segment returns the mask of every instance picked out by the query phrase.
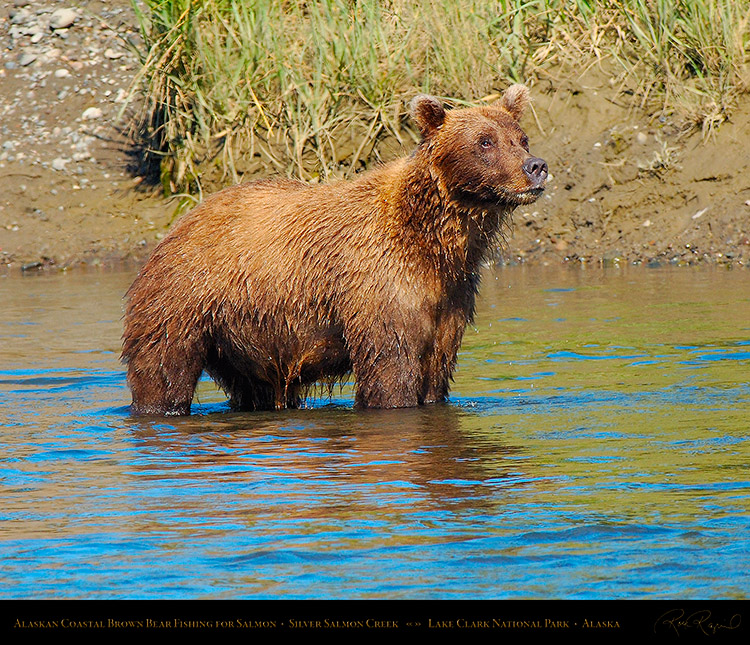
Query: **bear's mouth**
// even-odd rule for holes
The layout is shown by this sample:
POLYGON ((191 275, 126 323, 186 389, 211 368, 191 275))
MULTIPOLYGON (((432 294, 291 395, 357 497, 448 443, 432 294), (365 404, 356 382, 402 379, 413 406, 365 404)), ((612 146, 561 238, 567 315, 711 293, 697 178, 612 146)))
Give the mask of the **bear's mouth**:
POLYGON ((502 187, 496 186, 494 187, 486 187, 480 191, 464 189, 461 193, 464 203, 468 203, 487 208, 509 206, 515 206, 533 203, 544 193, 544 186, 529 188, 522 190, 515 190, 502 187))
POLYGON ((544 186, 540 186, 519 191, 503 188, 497 188, 495 189, 497 201, 518 205, 529 204, 534 202, 544 193, 544 186))
POLYGON ((544 192, 544 187, 538 187, 510 194, 509 196, 516 200, 518 204, 530 204, 537 200, 544 192))

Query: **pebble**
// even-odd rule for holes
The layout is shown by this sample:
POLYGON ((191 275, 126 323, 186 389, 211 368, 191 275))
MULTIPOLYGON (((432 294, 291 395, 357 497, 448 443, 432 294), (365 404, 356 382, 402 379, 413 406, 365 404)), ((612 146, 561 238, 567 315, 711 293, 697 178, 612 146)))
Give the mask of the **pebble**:
POLYGON ((109 59, 114 60, 121 58, 124 54, 124 52, 115 50, 112 48, 107 48, 104 52, 104 56, 109 59))
POLYGON ((54 30, 67 28, 73 24, 78 19, 78 13, 76 10, 68 8, 63 8, 57 10, 52 13, 50 21, 50 28, 54 30))
POLYGON ((66 165, 70 161, 61 157, 57 157, 52 161, 51 166, 55 171, 61 171, 65 170, 66 165))
POLYGON ((90 107, 85 110, 81 116, 82 120, 93 120, 101 118, 103 116, 103 112, 100 108, 96 107, 90 107))
POLYGON ((34 53, 25 53, 20 56, 18 60, 18 64, 23 67, 27 66, 34 62, 38 57, 38 55, 34 53))
POLYGON ((17 11, 12 11, 10 14, 10 23, 13 25, 19 25, 23 24, 29 20, 31 16, 30 12, 25 9, 20 9, 17 11))
POLYGON ((648 141, 648 135, 642 132, 640 132, 636 135, 636 139, 639 144, 643 145, 647 143, 648 141))

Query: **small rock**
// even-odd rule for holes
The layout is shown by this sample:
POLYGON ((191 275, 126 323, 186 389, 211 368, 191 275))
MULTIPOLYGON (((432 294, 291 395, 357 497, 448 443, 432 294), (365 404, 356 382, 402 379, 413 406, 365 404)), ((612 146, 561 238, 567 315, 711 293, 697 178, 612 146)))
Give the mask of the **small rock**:
POLYGON ((10 11, 10 21, 12 25, 18 25, 24 23, 32 17, 29 11, 25 9, 20 9, 17 11, 10 11))
POLYGON ((111 48, 107 48, 104 52, 104 56, 109 59, 114 60, 121 58, 124 54, 124 52, 115 50, 111 48))
POLYGON ((54 73, 55 78, 65 78, 70 76, 70 71, 64 68, 59 68, 61 69, 57 69, 54 73))
POLYGON ((61 171, 65 170, 65 166, 70 161, 61 157, 57 157, 52 161, 51 166, 55 171, 61 171))
POLYGON ((639 144, 643 145, 647 143, 648 141, 648 137, 644 132, 640 132, 636 135, 636 139, 639 144))
POLYGON ((78 19, 78 13, 76 10, 67 8, 57 10, 52 13, 50 21, 50 28, 54 30, 67 28, 73 24, 78 19))
POLYGON ((93 120, 101 118, 104 115, 101 109, 97 107, 91 107, 86 109, 83 113, 81 117, 84 120, 93 120))
POLYGON ((34 62, 37 59, 38 55, 34 53, 24 53, 19 57, 18 64, 23 67, 27 66, 34 62))
POLYGON ((646 219, 641 225, 644 227, 649 227, 653 224, 652 223, 650 219, 646 219))

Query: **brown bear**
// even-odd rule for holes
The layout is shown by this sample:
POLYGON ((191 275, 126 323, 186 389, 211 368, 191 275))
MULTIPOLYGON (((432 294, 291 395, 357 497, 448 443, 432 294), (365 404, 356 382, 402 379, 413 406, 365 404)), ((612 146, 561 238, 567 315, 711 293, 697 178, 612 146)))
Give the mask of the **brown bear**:
POLYGON ((361 174, 357 179, 313 186, 294 180, 261 180, 226 188, 209 198, 179 220, 154 251, 127 293, 122 356, 127 365, 134 414, 188 415, 198 379, 204 369, 228 395, 233 409, 255 410, 297 407, 316 382, 333 384, 353 372, 356 406, 386 408, 408 407, 446 400, 464 329, 473 316, 482 263, 516 205, 532 203, 543 191, 548 173, 546 162, 531 155, 519 120, 530 98, 526 86, 512 85, 494 105, 446 111, 438 99, 422 94, 412 101, 412 112, 423 138, 413 154, 361 174))

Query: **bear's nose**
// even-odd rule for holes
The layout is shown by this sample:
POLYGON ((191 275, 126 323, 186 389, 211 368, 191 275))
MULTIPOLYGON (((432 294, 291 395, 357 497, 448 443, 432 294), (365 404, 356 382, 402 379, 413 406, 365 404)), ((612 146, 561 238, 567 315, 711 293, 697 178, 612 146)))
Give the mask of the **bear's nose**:
POLYGON ((535 186, 541 186, 547 178, 548 174, 548 168, 547 164, 542 158, 530 157, 523 164, 522 169, 535 186))

